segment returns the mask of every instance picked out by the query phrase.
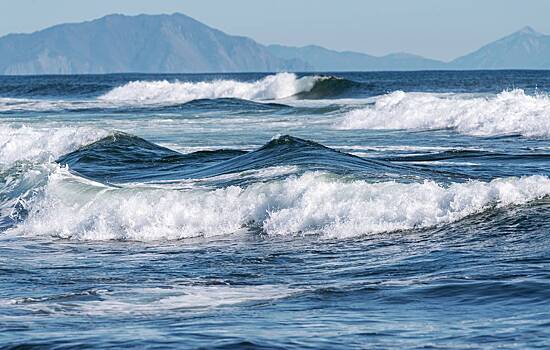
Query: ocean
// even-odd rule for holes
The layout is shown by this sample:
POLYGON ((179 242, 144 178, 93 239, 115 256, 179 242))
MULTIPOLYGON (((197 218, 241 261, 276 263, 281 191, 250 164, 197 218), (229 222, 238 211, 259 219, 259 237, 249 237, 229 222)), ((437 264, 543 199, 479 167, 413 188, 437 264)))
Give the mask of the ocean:
POLYGON ((155 75, 133 74, 65 76, 0 76, 0 349, 206 348, 211 349, 387 349, 519 349, 550 348, 550 71, 443 71, 366 73, 155 75))

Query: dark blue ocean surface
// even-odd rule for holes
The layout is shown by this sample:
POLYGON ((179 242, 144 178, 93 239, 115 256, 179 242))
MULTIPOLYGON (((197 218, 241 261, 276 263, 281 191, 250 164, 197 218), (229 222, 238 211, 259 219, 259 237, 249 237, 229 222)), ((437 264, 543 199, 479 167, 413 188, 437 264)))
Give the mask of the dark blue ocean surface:
POLYGON ((478 72, 423 72, 300 74, 121 75, 0 77, 0 349, 210 348, 284 349, 413 348, 455 349, 472 348, 550 348, 550 71, 482 71, 478 72))

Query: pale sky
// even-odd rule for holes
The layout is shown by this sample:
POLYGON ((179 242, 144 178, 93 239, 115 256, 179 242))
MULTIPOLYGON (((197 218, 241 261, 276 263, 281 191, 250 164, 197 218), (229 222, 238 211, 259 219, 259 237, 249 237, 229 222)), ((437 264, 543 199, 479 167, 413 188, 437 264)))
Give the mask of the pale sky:
POLYGON ((263 44, 276 43, 297 46, 315 44, 338 50, 351 50, 377 55, 382 55, 393 52, 409 52, 432 58, 448 60, 472 51, 489 42, 529 25, 541 33, 550 33, 550 0, 331 0, 95 0, 0 0, 0 35, 16 32, 31 32, 56 24, 94 19, 111 13, 136 14, 146 13, 151 14, 181 12, 209 25, 231 34, 248 36, 263 44))

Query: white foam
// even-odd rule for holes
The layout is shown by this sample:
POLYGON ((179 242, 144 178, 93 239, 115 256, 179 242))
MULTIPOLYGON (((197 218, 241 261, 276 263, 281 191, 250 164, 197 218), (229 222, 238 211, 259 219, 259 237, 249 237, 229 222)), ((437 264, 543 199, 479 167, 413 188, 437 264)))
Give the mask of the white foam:
MULTIPOLYGON (((257 302, 284 298, 298 291, 290 289, 285 286, 266 285, 262 286, 237 286, 219 285, 217 286, 181 286, 169 289, 153 288, 137 288, 133 291, 137 297, 132 300, 122 300, 115 295, 108 296, 105 301, 91 302, 84 304, 83 311, 90 314, 121 313, 157 313, 163 311, 189 309, 198 310, 250 302, 257 302)), ((124 291, 124 295, 127 295, 131 291, 124 291)))
POLYGON ((99 101, 91 100, 86 101, 68 100, 35 99, 13 98, 0 98, 0 112, 20 112, 35 111, 42 112, 64 110, 84 110, 90 108, 102 108, 117 107, 114 105, 99 101))
POLYGON ((181 312, 186 310, 195 312, 205 311, 212 308, 222 307, 244 303, 276 300, 290 296, 301 291, 300 289, 293 289, 283 285, 234 286, 228 285, 214 285, 210 286, 194 285, 176 285, 169 288, 126 288, 114 291, 100 290, 94 290, 90 293, 101 296, 101 300, 83 301, 69 305, 63 302, 64 294, 58 301, 55 296, 39 298, 20 298, 9 300, 5 306, 13 305, 20 309, 41 310, 49 311, 53 309, 56 313, 97 315, 126 314, 148 314, 165 313, 171 311, 181 312))
POLYGON ((497 179, 490 182, 473 181, 446 186, 430 181, 414 183, 347 181, 319 173, 307 173, 301 176, 265 183, 258 183, 245 187, 231 187, 215 190, 194 190, 180 191, 165 189, 110 188, 84 181, 61 168, 51 175, 43 198, 34 205, 27 220, 12 230, 14 234, 45 235, 84 240, 157 240, 232 234, 252 225, 261 228, 265 234, 272 235, 319 234, 329 237, 343 237, 435 226, 455 221, 495 206, 518 205, 550 194, 550 180, 543 176, 497 179))
POLYGON ((6 166, 22 160, 37 162, 47 161, 51 158, 56 158, 64 154, 75 150, 82 146, 95 141, 108 135, 106 131, 89 127, 53 127, 45 125, 37 126, 30 126, 10 124, 0 124, 0 166, 6 166))
POLYGON ((550 137, 550 97, 546 95, 529 96, 522 90, 517 89, 512 91, 505 91, 491 97, 424 93, 407 93, 398 91, 379 97, 373 106, 347 112, 335 126, 340 129, 412 129, 429 130, 450 128, 467 135, 482 136, 517 134, 529 137, 550 137))
POLYGON ((272 100, 290 97, 298 93, 311 90, 317 80, 323 78, 315 76, 310 76, 299 78, 293 73, 278 73, 254 82, 243 82, 231 80, 216 80, 209 82, 170 82, 165 80, 161 81, 135 81, 116 88, 100 97, 100 100, 122 102, 134 102, 155 104, 164 103, 183 103, 198 99, 233 98, 252 100, 272 100))

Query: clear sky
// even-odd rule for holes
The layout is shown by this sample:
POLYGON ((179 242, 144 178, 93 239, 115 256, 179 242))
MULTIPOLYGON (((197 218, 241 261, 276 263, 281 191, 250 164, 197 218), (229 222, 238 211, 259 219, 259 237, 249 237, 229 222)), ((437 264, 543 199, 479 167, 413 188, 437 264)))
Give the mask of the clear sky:
POLYGON ((333 49, 358 51, 378 55, 394 52, 410 52, 433 58, 448 60, 477 49, 482 45, 529 25, 538 31, 550 34, 550 0, 0 0, 0 35, 15 32, 32 32, 58 23, 82 21, 113 13, 133 14, 148 13, 152 14, 181 12, 207 24, 231 34, 248 36, 264 44, 276 43, 300 46, 310 44, 317 44, 333 49))

